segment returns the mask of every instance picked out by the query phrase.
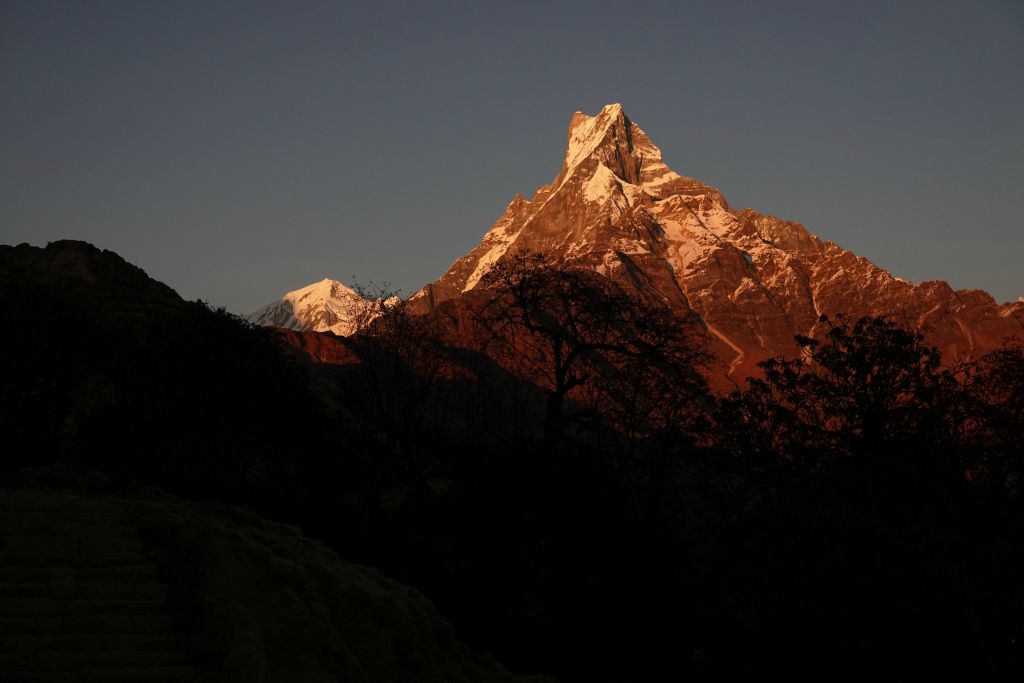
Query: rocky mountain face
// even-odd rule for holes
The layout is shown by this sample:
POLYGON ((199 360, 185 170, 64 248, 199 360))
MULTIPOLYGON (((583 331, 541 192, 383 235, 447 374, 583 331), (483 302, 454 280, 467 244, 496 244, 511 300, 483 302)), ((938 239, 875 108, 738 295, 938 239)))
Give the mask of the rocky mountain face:
POLYGON ((246 316, 249 321, 258 325, 301 331, 330 332, 340 336, 350 335, 378 315, 382 303, 367 300, 356 292, 339 281, 326 279, 286 294, 278 301, 268 305, 246 316))
MULTIPOLYGON (((647 134, 626 116, 620 104, 611 104, 592 117, 576 111, 569 124, 567 149, 558 176, 527 199, 517 194, 477 247, 454 262, 445 274, 410 297, 411 310, 426 314, 448 301, 448 307, 479 286, 483 276, 493 264, 522 251, 541 252, 549 262, 589 268, 619 280, 643 294, 661 299, 681 313, 696 313, 704 324, 711 350, 721 362, 721 374, 734 382, 757 373, 757 363, 769 357, 797 355, 796 335, 819 336, 826 330, 820 316, 888 315, 908 327, 921 330, 949 362, 980 355, 1000 345, 1007 337, 1024 334, 1024 299, 1000 305, 983 290, 954 290, 941 280, 910 284, 830 241, 820 239, 800 224, 746 209, 733 209, 719 190, 671 170, 647 134)), ((303 332, 331 332, 345 337, 377 317, 382 302, 370 302, 340 282, 327 279, 292 292, 247 317, 253 323, 303 332)))
POLYGON ((747 209, 733 209, 719 190, 675 172, 664 163, 660 150, 616 103, 591 116, 576 112, 571 119, 564 162, 554 181, 539 188, 529 200, 517 194, 477 248, 456 261, 444 275, 415 294, 409 303, 424 313, 479 287, 483 274, 495 263, 523 250, 542 253, 552 262, 589 267, 663 300, 680 312, 697 312, 726 373, 734 382, 757 372, 756 363, 773 356, 798 354, 794 335, 818 336, 824 331, 821 315, 886 315, 924 332, 948 362, 979 355, 999 345, 1007 337, 1024 332, 1024 305, 1020 301, 999 306, 986 291, 953 289, 940 280, 911 284, 834 243, 815 236, 802 225, 747 209))
POLYGON ((1018 320, 1024 328, 1024 297, 1020 297, 1016 302, 1007 302, 1000 307, 1000 313, 1002 316, 1018 320))
POLYGON ((304 364, 315 364, 336 366, 357 364, 359 360, 358 354, 350 348, 345 337, 319 333, 313 330, 304 330, 281 328, 277 328, 273 330, 289 353, 290 357, 304 364))

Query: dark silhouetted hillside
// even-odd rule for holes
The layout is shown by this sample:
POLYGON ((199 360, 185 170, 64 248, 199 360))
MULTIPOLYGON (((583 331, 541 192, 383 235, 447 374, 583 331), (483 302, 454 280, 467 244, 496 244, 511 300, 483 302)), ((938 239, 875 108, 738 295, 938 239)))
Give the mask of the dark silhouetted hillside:
MULTIPOLYGON (((728 397, 712 397, 696 371, 704 349, 686 333, 686 321, 646 300, 539 258, 521 262, 525 277, 437 305, 428 317, 403 304, 389 307, 358 335, 343 339, 260 329, 198 302, 185 302, 109 252, 68 242, 0 250, 0 307, 8 317, 0 343, 0 421, 4 430, 3 472, 44 465, 103 472, 108 494, 147 484, 184 498, 249 506, 264 517, 299 526, 346 561, 371 566, 426 594, 468 647, 492 654, 514 671, 545 673, 566 681, 725 680, 769 675, 783 679, 1019 679, 1024 597, 1024 519, 1020 499, 1022 347, 1011 343, 976 362, 949 366, 922 336, 885 318, 818 319, 823 335, 793 340, 802 356, 767 360, 760 377, 728 397)), ((184 513, 153 533, 201 601, 214 577, 196 562, 195 547, 259 589, 289 615, 310 608, 325 630, 359 640, 340 612, 316 612, 335 599, 333 570, 317 564, 326 551, 244 513, 203 512, 182 502, 184 513), (268 550, 243 568, 234 561, 238 535, 268 550)), ((271 669, 301 646, 271 624, 278 612, 251 613, 271 669)), ((223 619, 185 600, 194 629, 236 629, 238 595, 229 591, 223 619)), ((396 625, 401 652, 430 652, 418 628, 396 625)))

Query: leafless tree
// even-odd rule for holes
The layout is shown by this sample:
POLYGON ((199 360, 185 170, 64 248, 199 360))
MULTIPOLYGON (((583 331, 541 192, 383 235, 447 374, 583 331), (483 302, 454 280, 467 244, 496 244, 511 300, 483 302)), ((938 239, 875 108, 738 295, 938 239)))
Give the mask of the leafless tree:
POLYGON ((705 387, 697 368, 707 357, 695 338, 693 321, 676 316, 666 305, 643 298, 615 280, 591 270, 546 262, 542 254, 524 252, 496 263, 481 281, 491 296, 476 318, 487 332, 488 352, 547 390, 544 430, 544 445, 549 448, 570 424, 583 424, 592 419, 602 419, 633 441, 661 430, 679 427, 698 396, 704 395, 705 387), (566 410, 570 400, 576 410, 566 410))
POLYGON ((362 360, 362 369, 379 418, 390 427, 388 431, 407 441, 430 403, 430 395, 451 367, 450 355, 446 352, 442 331, 434 318, 413 313, 408 301, 386 286, 371 286, 372 289, 356 288, 363 297, 374 301, 374 314, 352 339, 362 360))

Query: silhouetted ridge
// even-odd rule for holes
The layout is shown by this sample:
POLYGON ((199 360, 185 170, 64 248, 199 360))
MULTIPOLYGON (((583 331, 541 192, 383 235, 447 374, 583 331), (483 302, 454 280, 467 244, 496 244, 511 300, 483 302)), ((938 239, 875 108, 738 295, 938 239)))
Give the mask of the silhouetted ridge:
POLYGON ((100 315, 133 315, 151 317, 159 313, 180 310, 185 303, 172 289, 148 276, 142 269, 127 262, 114 252, 97 248, 87 242, 70 240, 49 242, 43 249, 24 244, 13 246, 0 245, 0 294, 10 302, 25 306, 33 306, 32 295, 36 289, 43 291, 47 296, 73 300, 100 315))
MULTIPOLYGON (((425 593, 469 647, 493 654, 515 671, 537 671, 566 681, 745 680, 770 672, 785 679, 1019 679, 1022 672, 1023 555, 1024 345, 1012 342, 974 361, 949 365, 939 347, 901 318, 818 316, 791 342, 799 356, 771 358, 729 396, 712 396, 702 376, 708 332, 733 339, 658 288, 640 253, 622 255, 623 272, 521 250, 496 258, 467 291, 439 301, 423 316, 418 301, 394 301, 351 337, 259 328, 197 302, 182 302, 113 256, 71 245, 71 280, 40 249, 3 249, 0 308, 12 323, 0 337, 0 419, 5 439, 0 470, 57 463, 106 473, 109 492, 130 491, 137 480, 189 498, 249 505, 266 517, 300 525, 347 561, 370 565, 425 593)), ((183 515, 181 527, 157 532, 171 540, 179 578, 204 576, 190 539, 225 547, 214 563, 237 567, 239 588, 257 576, 272 605, 318 612, 331 604, 331 588, 303 593, 311 548, 234 508, 221 530, 245 521, 235 540, 265 544, 254 564, 234 562, 231 539, 205 533, 201 516, 183 515)), ((184 611, 186 625, 216 624, 214 643, 230 643, 235 627, 267 638, 264 652, 294 653, 295 623, 233 598, 184 611)), ((793 239, 791 227, 745 212, 735 226, 778 242, 772 253, 830 252, 827 242, 793 239)), ((39 540, 28 534, 0 545, 0 575, 39 540)), ((717 254, 749 272, 766 264, 732 246, 717 254)), ((431 636, 398 626, 398 641, 413 652, 431 636)), ((344 600, 326 619, 344 622, 362 603, 344 600)), ((65 539, 40 544, 58 553, 88 546, 65 539)), ((854 256, 833 251, 846 267, 872 269, 854 256)), ((936 282, 918 288, 974 301, 936 282)), ((16 610, 54 607, 14 598, 16 610)), ((637 217, 623 204, 621 228, 637 217)), ((608 203, 622 200, 609 182, 608 203)))

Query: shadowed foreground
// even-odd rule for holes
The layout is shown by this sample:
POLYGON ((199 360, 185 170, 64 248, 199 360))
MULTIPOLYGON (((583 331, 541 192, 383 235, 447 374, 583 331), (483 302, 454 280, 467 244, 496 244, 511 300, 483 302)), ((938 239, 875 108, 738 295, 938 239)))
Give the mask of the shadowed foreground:
POLYGON ((185 681, 518 681, 491 658, 474 654, 456 640, 449 625, 437 617, 431 604, 418 592, 370 568, 343 562, 325 546, 302 536, 296 528, 269 522, 240 507, 188 503, 136 485, 116 493, 111 481, 99 475, 74 475, 62 469, 23 471, 7 478, 0 490, 0 681, 127 681, 175 683, 185 681))
POLYGON ((29 502, 54 507, 38 529, 11 517, 0 562, 41 598, 6 584, 3 668, 52 666, 51 680, 84 679, 83 668, 128 669, 141 657, 152 676, 198 675, 199 680, 501 680, 507 673, 461 648, 424 598, 374 572, 339 560, 325 548, 229 504, 297 525, 347 560, 371 566, 424 593, 466 644, 519 671, 540 672, 568 682, 751 679, 768 674, 780 680, 1021 680, 1024 636, 1024 497, 1024 346, 1015 341, 970 363, 949 366, 919 332, 880 318, 820 318, 824 336, 795 339, 802 356, 765 361, 761 376, 728 396, 711 394, 697 371, 705 355, 683 320, 605 278, 527 258, 494 267, 478 295, 424 317, 396 304, 352 339, 324 336, 308 347, 283 346, 282 337, 178 296, 111 252, 64 241, 45 248, 0 247, 0 303, 12 332, 0 337, 0 478, 31 468, 52 474, 21 482, 29 502), (142 567, 150 574, 124 581, 106 576, 97 594, 52 592, 63 575, 77 591, 99 554, 110 567, 142 567), (112 659, 135 621, 170 624, 159 649, 112 659), (99 505, 101 528, 67 525, 65 505, 99 505), (80 611, 111 619, 90 632, 72 631, 80 611), (55 464, 76 472, 101 471, 108 479, 55 477, 55 464), (188 503, 112 481, 141 483, 196 502, 188 503))

